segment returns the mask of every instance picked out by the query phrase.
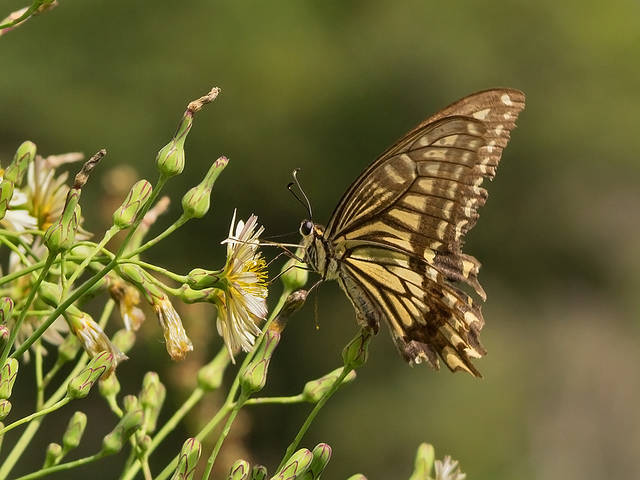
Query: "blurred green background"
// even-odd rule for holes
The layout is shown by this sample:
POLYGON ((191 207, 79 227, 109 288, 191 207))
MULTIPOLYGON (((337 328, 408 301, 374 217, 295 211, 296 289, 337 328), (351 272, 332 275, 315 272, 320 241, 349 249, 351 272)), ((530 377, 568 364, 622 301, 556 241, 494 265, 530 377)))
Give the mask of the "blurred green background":
MULTIPOLYGON (((215 268, 224 262, 223 240, 234 208, 244 217, 256 213, 270 235, 296 230, 305 210, 285 190, 292 169, 299 166, 318 221, 326 221, 344 189, 375 156, 425 117, 468 93, 495 86, 516 87, 527 93, 527 105, 505 154, 477 227, 469 234, 466 250, 484 263, 480 278, 488 294, 482 339, 490 354, 476 363, 486 379, 405 366, 384 331, 373 342, 370 360, 355 383, 339 392, 323 411, 304 442, 307 447, 324 440, 335 449, 326 477, 339 480, 361 470, 371 480, 408 478, 416 446, 422 441, 434 443, 438 457, 451 453, 471 479, 569 479, 640 478, 639 362, 640 208, 640 2, 634 1, 369 2, 223 2, 194 0, 189 2, 61 1, 61 5, 0 39, 0 157, 6 162, 21 140, 32 139, 44 154, 108 149, 109 155, 83 196, 89 230, 102 232, 106 201, 125 180, 114 180, 108 169, 127 163, 143 177, 154 178, 154 153, 170 139, 187 102, 217 84, 223 92, 215 103, 199 113, 188 142, 186 170, 167 187, 175 204, 155 229, 168 225, 179 213, 179 199, 221 153, 232 161, 216 185, 212 211, 205 219, 192 222, 147 254, 147 259, 183 273, 196 266, 215 268)), ((319 289, 317 330, 312 302, 289 324, 272 366, 267 394, 296 393, 305 381, 338 366, 340 349, 356 330, 353 311, 335 283, 319 289)), ((187 331, 198 341, 192 358, 178 367, 167 358, 155 320, 146 322, 147 336, 118 370, 125 393, 137 393, 144 370, 156 370, 174 388, 164 414, 181 403, 192 386, 198 362, 207 361, 219 345, 211 309, 183 310, 187 331)), ((239 424, 234 445, 239 453, 273 468, 305 416, 308 406, 273 407, 252 410, 239 424)), ((47 442, 59 439, 71 409, 59 420, 50 419, 15 473, 26 473, 40 467, 47 442)), ((96 393, 89 428, 83 452, 92 454, 114 422, 96 393)), ((50 478, 116 478, 122 458, 50 478)), ((193 418, 169 440, 164 456, 173 455, 199 419, 193 418)), ((19 380, 23 402, 15 411, 31 412, 30 384, 26 375, 19 380)), ((24 0, 3 1, 0 16, 23 6, 24 0)), ((151 465, 155 472, 165 463, 162 458, 151 465)), ((3 452, 16 438, 7 436, 3 452)))

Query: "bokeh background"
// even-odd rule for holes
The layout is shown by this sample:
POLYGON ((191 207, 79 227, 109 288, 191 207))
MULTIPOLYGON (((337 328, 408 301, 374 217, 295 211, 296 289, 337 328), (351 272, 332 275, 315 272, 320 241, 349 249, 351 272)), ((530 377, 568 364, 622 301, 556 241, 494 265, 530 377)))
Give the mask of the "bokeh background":
MULTIPOLYGON (((182 273, 196 266, 218 268, 224 261, 223 239, 235 207, 243 218, 255 212, 271 235, 295 231, 305 212, 285 189, 292 169, 299 166, 318 221, 326 221, 342 192, 362 169, 399 136, 438 109, 471 92, 495 86, 517 87, 527 93, 527 106, 511 139, 477 227, 468 235, 467 250, 484 263, 480 278, 488 294, 482 339, 490 354, 477 363, 486 379, 405 366, 384 330, 373 342, 369 364, 326 407, 304 441, 306 447, 325 440, 335 451, 325 477, 338 480, 360 471, 373 480, 408 478, 416 446, 423 441, 434 443, 438 457, 451 453, 471 479, 568 479, 639 478, 640 313, 640 158, 640 3, 634 0, 599 1, 403 2, 242 2, 193 0, 188 2, 62 1, 60 6, 0 39, 0 156, 5 163, 22 139, 34 140, 43 154, 108 149, 109 155, 83 196, 89 230, 101 233, 114 202, 137 176, 154 178, 154 154, 170 138, 187 102, 216 85, 224 89, 218 100, 198 115, 188 142, 186 171, 167 186, 174 206, 155 228, 168 225, 178 214, 182 192, 197 182, 217 155, 226 154, 232 161, 216 185, 212 211, 204 220, 194 221, 148 253, 147 259, 182 273)), ((272 366, 267 394, 295 394, 305 382, 339 365, 341 348, 356 330, 353 311, 335 283, 319 289, 317 326, 312 302, 289 324, 272 366)), ((144 336, 119 370, 124 393, 137 393, 144 371, 157 370, 172 391, 163 415, 179 406, 195 383, 195 370, 220 347, 210 308, 183 309, 187 331, 197 340, 195 353, 181 366, 166 357, 156 321, 147 321, 144 336)), ((274 467, 305 416, 308 406, 256 408, 240 420, 222 463, 240 455, 274 467)), ((40 467, 47 442, 58 440, 68 417, 50 420, 14 473, 25 473, 40 467)), ((114 421, 95 393, 83 453, 94 453, 114 421)), ((167 459, 213 410, 215 398, 201 408, 170 438, 160 456, 167 459)), ((117 478, 119 461, 111 460, 51 478, 117 478)), ((32 410, 30 382, 26 371, 20 382, 16 412, 32 410)), ((3 14, 21 7, 24 0, 2 2, 3 14)), ((4 453, 16 437, 6 436, 4 453)), ((151 465, 156 472, 164 462, 162 458, 151 465)))

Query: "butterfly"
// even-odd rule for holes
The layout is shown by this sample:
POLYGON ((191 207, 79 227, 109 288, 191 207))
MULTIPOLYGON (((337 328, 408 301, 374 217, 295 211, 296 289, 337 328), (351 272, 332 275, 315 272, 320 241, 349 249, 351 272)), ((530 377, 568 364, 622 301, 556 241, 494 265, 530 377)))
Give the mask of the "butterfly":
POLYGON ((485 302, 486 295, 477 279, 480 263, 473 257, 462 252, 463 238, 478 220, 478 210, 486 201, 487 191, 481 186, 485 178, 493 179, 502 154, 518 116, 525 106, 525 94, 515 89, 498 88, 474 93, 456 102, 423 121, 378 157, 350 186, 339 202, 325 228, 309 219, 302 221, 300 228, 305 260, 324 280, 336 280, 353 305, 358 323, 376 333, 381 322, 385 322, 402 357, 412 365, 427 361, 437 370, 441 359, 451 371, 464 371, 482 377, 471 361, 487 353, 478 339, 484 322, 480 306, 463 288, 468 285, 485 302))

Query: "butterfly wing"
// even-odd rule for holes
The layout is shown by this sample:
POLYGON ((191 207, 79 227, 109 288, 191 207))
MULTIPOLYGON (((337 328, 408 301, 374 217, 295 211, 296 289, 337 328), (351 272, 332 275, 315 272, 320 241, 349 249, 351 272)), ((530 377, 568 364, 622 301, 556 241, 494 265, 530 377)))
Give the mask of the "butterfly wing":
POLYGON ((477 209, 485 203, 487 192, 481 186, 484 178, 492 178, 519 113, 524 107, 524 93, 511 89, 493 89, 471 95, 455 103, 423 122, 380 156, 349 188, 339 203, 325 231, 325 237, 340 258, 339 281, 354 305, 361 319, 375 328, 381 319, 387 320, 400 352, 408 361, 417 363, 426 357, 437 368, 439 355, 452 370, 462 369, 479 376, 470 359, 485 354, 478 340, 478 333, 483 324, 480 308, 455 284, 459 282, 471 285, 482 299, 487 298, 477 279, 480 263, 473 257, 461 252, 465 233, 475 225, 478 217, 477 209))

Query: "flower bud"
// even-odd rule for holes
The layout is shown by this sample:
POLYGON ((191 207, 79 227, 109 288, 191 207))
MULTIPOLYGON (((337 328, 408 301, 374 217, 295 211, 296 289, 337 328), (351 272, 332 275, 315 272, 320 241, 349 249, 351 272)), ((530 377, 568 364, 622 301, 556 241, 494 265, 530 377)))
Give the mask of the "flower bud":
POLYGON ((185 162, 185 157, 184 144, 187 136, 192 126, 193 116, 191 112, 187 111, 183 117, 176 133, 170 142, 159 151, 156 158, 157 167, 161 175, 168 178, 181 174, 184 168, 185 162))
POLYGON ((149 372, 143 377, 142 389, 139 396, 140 402, 144 410, 145 416, 145 430, 151 433, 155 431, 157 420, 164 401, 166 396, 166 389, 160 381, 157 373, 153 372, 149 372))
POLYGON ((87 396, 91 388, 98 379, 106 372, 112 370, 114 361, 112 353, 107 352, 102 352, 90 361, 88 365, 74 378, 70 382, 67 389, 67 396, 72 399, 83 398, 87 396))
POLYGON ((433 467, 435 455, 433 446, 423 442, 418 448, 414 465, 414 470, 409 480, 430 480, 430 473, 433 467))
POLYGON ((12 182, 6 179, 2 179, 0 182, 0 219, 4 218, 9 207, 12 196, 13 196, 14 186, 12 182))
POLYGON ((17 360, 14 358, 8 358, 4 365, 0 370, 0 399, 6 399, 10 398, 17 374, 19 365, 17 360))
POLYGON ((222 276, 223 276, 223 271, 211 271, 200 268, 196 268, 189 272, 187 278, 187 285, 193 289, 198 290, 218 286, 222 276))
POLYGON ((110 405, 113 400, 114 402, 117 395, 120 391, 121 387, 116 375, 112 374, 104 377, 100 379, 99 384, 99 391, 101 396, 109 401, 110 405))
MULTIPOLYGON (((87 415, 80 411, 76 411, 70 419, 62 440, 64 454, 66 455, 69 451, 78 447, 80 443, 87 424, 87 415)), ((115 378, 115 375, 111 376, 115 378)))
POLYGON ((123 404, 125 412, 129 412, 142 408, 139 399, 134 395, 126 395, 123 400, 123 404))
POLYGON ((50 282, 46 281, 42 281, 39 288, 40 299, 41 299, 49 306, 53 307, 57 307, 60 301, 62 293, 62 288, 57 284, 50 282))
MULTIPOLYGON (((303 389, 302 396, 305 401, 312 403, 318 402, 322 397, 332 386, 341 374, 344 367, 340 367, 325 375, 315 380, 310 381, 306 383, 303 389)), ((352 369, 343 380, 341 385, 342 385, 352 382, 356 377, 356 373, 352 369)))
POLYGON ((30 163, 35 158, 36 152, 36 145, 30 141, 25 141, 20 145, 15 154, 12 163, 7 168, 3 177, 17 186, 20 186, 30 163))
POLYGON ((199 370, 197 378, 199 387, 205 391, 211 391, 219 388, 222 383, 225 370, 231 361, 227 351, 224 347, 218 353, 213 359, 213 360, 199 370))
MULTIPOLYGON (((292 291, 302 288, 307 283, 308 275, 307 265, 299 261, 295 258, 290 258, 284 265, 281 271, 281 280, 285 289, 285 290, 292 291)), ((304 251, 302 248, 298 248, 295 255, 299 258, 304 258, 304 251)))
POLYGON ((358 473, 348 478, 347 480, 367 480, 367 478, 362 474, 358 473))
POLYGON ((248 480, 251 473, 251 469, 249 463, 244 460, 238 460, 233 463, 230 470, 226 480, 248 480))
POLYGON ((179 457, 178 464, 171 480, 192 480, 194 476, 196 468, 201 452, 201 444, 196 438, 190 438, 185 441, 182 447, 179 457))
POLYGON ((120 351, 126 354, 132 348, 135 343, 136 337, 134 332, 126 329, 120 329, 113 335, 112 342, 120 351))
POLYGON ((318 479, 326 467, 331 457, 332 451, 331 447, 325 443, 320 443, 312 450, 313 458, 308 471, 301 477, 301 480, 313 480, 318 479))
POLYGON ((285 465, 271 480, 293 480, 301 478, 304 473, 308 470, 313 459, 313 454, 307 449, 302 449, 294 453, 285 465))
POLYGON ((4 297, 0 299, 0 324, 4 324, 8 323, 11 318, 13 310, 14 304, 13 300, 9 297, 4 297))
POLYGON ((126 413, 111 432, 105 436, 103 440, 101 453, 105 455, 115 454, 123 448, 124 444, 131 436, 143 423, 143 414, 142 409, 136 409, 126 413))
POLYGON ((4 420, 10 412, 12 406, 9 400, 3 399, 4 400, 0 400, 0 421, 4 420))
POLYGON ((288 295, 282 308, 273 323, 271 324, 270 329, 276 330, 282 332, 286 326, 289 318, 302 308, 306 301, 308 293, 308 291, 303 289, 294 291, 288 295))
POLYGON ((280 333, 269 329, 266 333, 253 358, 241 376, 240 381, 240 385, 243 393, 248 396, 262 389, 266 383, 267 373, 270 361, 274 351, 280 340, 280 333))
POLYGON ((136 434, 136 442, 139 450, 144 453, 144 452, 148 452, 151 446, 152 442, 152 440, 150 436, 146 434, 142 435, 141 436, 142 431, 138 431, 136 434))
POLYGON ((368 357, 368 345, 372 337, 372 333, 369 329, 363 328, 359 334, 352 340, 347 345, 343 350, 342 355, 345 367, 351 369, 358 368, 366 362, 368 357))
POLYGON ((265 466, 259 465, 255 465, 252 469, 251 476, 251 480, 265 480, 267 476, 267 470, 265 466))
POLYGON ((56 465, 60 462, 64 455, 62 448, 59 444, 55 443, 50 443, 46 449, 45 460, 43 464, 43 468, 48 468, 56 465))
POLYGON ((138 180, 132 187, 123 203, 113 214, 113 224, 120 229, 125 229, 132 225, 136 220, 138 215, 152 194, 152 185, 146 180, 138 180))
POLYGON ((78 203, 81 191, 80 189, 72 188, 68 193, 64 209, 60 218, 47 229, 43 238, 45 244, 51 253, 56 253, 67 250, 73 246, 81 215, 80 207, 78 203))
POLYGON ((202 182, 198 185, 190 189, 182 198, 183 216, 188 219, 193 218, 202 218, 208 211, 210 207, 210 197, 212 189, 217 178, 228 163, 227 157, 219 157, 210 168, 202 182))
POLYGON ((6 324, 0 324, 0 341, 4 342, 8 340, 10 336, 10 332, 6 324))

